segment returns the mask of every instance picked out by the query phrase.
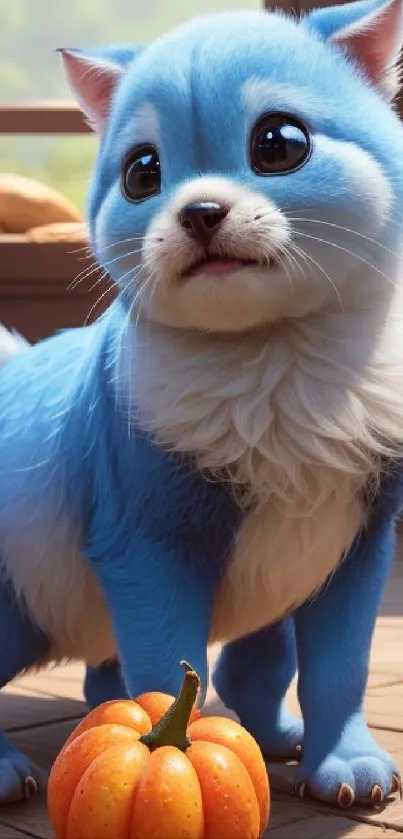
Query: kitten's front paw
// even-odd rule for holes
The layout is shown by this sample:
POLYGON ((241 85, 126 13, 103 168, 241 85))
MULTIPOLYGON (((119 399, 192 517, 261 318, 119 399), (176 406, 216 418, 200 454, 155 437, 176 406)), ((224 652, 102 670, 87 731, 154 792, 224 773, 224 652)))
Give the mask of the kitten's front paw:
POLYGON ((303 720, 290 713, 284 700, 275 698, 269 694, 263 693, 256 694, 248 689, 247 683, 240 685, 238 681, 234 684, 227 679, 225 669, 219 665, 214 673, 213 682, 218 695, 226 707, 236 713, 240 722, 257 741, 264 755, 268 759, 286 760, 291 759, 299 759, 303 740, 303 720))
POLYGON ((304 733, 302 719, 290 713, 284 701, 280 703, 270 702, 269 698, 263 697, 261 702, 243 703, 234 703, 229 707, 236 712, 241 723, 257 741, 265 758, 279 760, 300 759, 304 733))
POLYGON ((379 749, 375 753, 357 756, 343 759, 342 748, 327 757, 315 770, 308 771, 303 759, 297 776, 296 789, 297 794, 302 798, 307 795, 325 802, 331 803, 347 809, 354 803, 365 804, 371 806, 378 806, 391 794, 401 791, 402 784, 399 771, 392 758, 386 753, 379 749))
POLYGON ((36 765, 24 755, 17 751, 11 751, 4 756, 0 758, 0 805, 6 804, 28 798, 45 789, 47 781, 47 775, 46 771, 36 765))
POLYGON ((295 759, 300 759, 303 740, 303 720, 293 715, 284 707, 279 714, 279 718, 275 722, 271 721, 264 721, 264 725, 258 730, 253 724, 245 725, 246 721, 241 721, 249 731, 252 727, 252 732, 260 747, 266 759, 274 758, 282 760, 295 759))

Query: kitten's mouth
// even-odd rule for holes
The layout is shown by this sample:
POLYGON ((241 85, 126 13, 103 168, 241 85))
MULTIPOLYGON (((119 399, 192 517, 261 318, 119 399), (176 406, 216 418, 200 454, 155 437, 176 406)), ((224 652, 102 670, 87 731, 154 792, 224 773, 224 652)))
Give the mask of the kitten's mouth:
POLYGON ((237 272, 243 269, 253 266, 270 268, 274 267, 274 259, 270 257, 269 260, 263 262, 252 259, 241 259, 226 257, 219 257, 211 255, 207 255, 193 263, 181 273, 181 279, 188 279, 202 275, 217 276, 222 276, 237 272))

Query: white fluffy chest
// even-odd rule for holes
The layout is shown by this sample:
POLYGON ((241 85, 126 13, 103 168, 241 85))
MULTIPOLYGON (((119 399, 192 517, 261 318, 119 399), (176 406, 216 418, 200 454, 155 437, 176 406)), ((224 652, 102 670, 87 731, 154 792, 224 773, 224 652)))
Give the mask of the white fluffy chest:
POLYGON ((167 449, 194 454, 199 467, 238 486, 247 487, 257 512, 247 514, 237 538, 234 553, 217 599, 212 630, 212 641, 235 638, 279 619, 312 596, 323 585, 345 555, 364 520, 363 491, 379 479, 380 455, 400 451, 403 425, 403 400, 401 354, 397 333, 399 318, 379 324, 375 314, 353 311, 313 315, 304 322, 285 323, 266 334, 240 337, 178 334, 150 323, 148 336, 139 324, 135 354, 130 357, 131 406, 137 418, 167 449), (387 451, 384 441, 391 441, 387 451))
POLYGON ((317 591, 335 569, 343 555, 350 547, 364 516, 363 508, 358 498, 351 498, 346 480, 345 493, 339 486, 337 495, 330 496, 310 515, 282 515, 270 501, 258 511, 247 515, 237 538, 234 554, 217 599, 211 636, 211 641, 229 641, 256 630, 283 617, 317 591))

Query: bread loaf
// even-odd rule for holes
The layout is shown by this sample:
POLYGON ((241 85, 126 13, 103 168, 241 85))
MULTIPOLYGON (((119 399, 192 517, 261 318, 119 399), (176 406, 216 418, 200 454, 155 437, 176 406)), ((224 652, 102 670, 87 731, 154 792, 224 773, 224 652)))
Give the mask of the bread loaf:
POLYGON ((58 222, 78 222, 82 220, 81 212, 70 200, 55 190, 33 179, 14 174, 0 173, 0 225, 6 232, 15 233, 24 233, 28 230, 38 226, 58 222))
POLYGON ((83 244, 88 243, 88 233, 86 225, 81 222, 58 222, 35 227, 27 231, 26 237, 30 241, 40 243, 65 242, 79 242, 83 244))

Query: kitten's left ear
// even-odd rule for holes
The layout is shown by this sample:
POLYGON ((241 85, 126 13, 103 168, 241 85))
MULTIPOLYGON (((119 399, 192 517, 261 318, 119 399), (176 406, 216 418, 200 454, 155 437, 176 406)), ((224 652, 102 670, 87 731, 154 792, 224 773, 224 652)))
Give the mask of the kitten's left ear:
POLYGON ((389 99, 393 99, 399 88, 399 76, 397 64, 403 43, 403 0, 360 0, 342 5, 318 9, 307 15, 308 23, 320 32, 329 42, 344 48, 363 70, 367 78, 389 99))
POLYGON ((105 49, 94 49, 85 52, 77 49, 60 49, 65 72, 70 86, 90 126, 98 133, 103 133, 110 111, 113 96, 119 84, 127 66, 133 61, 142 49, 142 47, 113 46, 105 49))

